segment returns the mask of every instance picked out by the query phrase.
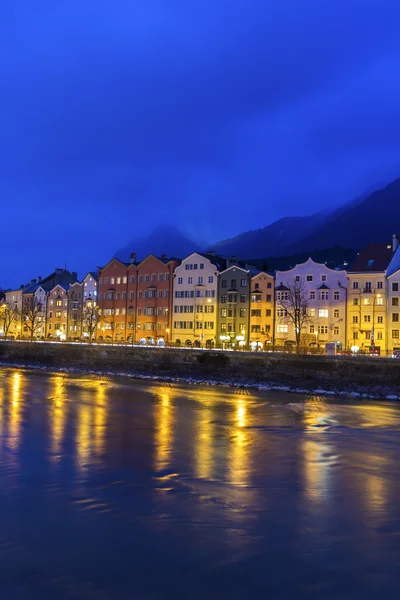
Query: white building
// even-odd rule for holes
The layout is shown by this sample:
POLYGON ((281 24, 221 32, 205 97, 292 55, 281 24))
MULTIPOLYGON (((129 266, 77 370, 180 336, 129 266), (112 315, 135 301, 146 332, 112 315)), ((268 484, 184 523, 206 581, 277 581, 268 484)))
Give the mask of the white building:
POLYGON ((396 352, 400 352, 400 259, 399 240, 397 236, 393 234, 392 248, 393 256, 387 270, 387 349, 389 356, 396 352))
POLYGON ((176 345, 202 347, 214 346, 216 342, 217 330, 217 314, 216 310, 218 287, 219 265, 205 255, 193 253, 182 261, 180 265, 174 270, 173 293, 172 340, 176 345))
POLYGON ((97 297, 98 293, 97 289, 98 285, 98 274, 95 272, 89 272, 82 281, 83 287, 83 305, 89 300, 97 304, 97 297))
POLYGON ((34 302, 36 306, 40 307, 40 313, 38 319, 39 322, 37 330, 34 334, 36 338, 44 338, 46 334, 46 330, 47 294, 46 290, 40 285, 37 289, 34 294, 34 302))
POLYGON ((324 349, 326 344, 334 342, 345 349, 347 335, 346 326, 346 312, 348 279, 346 271, 329 269, 326 265, 317 263, 310 258, 304 263, 296 266, 289 271, 276 271, 275 306, 275 345, 280 346, 288 346, 295 345, 296 339, 294 322, 288 314, 289 310, 285 309, 285 304, 290 301, 290 291, 296 286, 301 288, 303 296, 302 306, 306 311, 307 316, 304 320, 301 336, 301 347, 319 347, 324 349))

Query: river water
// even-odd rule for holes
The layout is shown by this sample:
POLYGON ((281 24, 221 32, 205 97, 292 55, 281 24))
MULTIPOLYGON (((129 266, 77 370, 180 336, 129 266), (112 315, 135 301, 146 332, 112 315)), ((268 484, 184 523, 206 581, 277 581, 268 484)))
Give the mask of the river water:
POLYGON ((160 384, 42 374, 0 369, 0 587, 3 598, 78 599, 118 599, 221 598, 237 599, 280 598, 357 599, 400 598, 400 405, 295 395, 242 393, 216 388, 179 387, 160 384))

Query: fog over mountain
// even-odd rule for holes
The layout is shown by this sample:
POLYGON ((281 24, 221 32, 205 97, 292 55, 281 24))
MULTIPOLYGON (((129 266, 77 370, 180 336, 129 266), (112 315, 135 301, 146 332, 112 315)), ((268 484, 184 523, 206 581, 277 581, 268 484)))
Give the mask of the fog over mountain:
POLYGON ((195 251, 213 250, 218 254, 225 257, 234 256, 243 259, 253 259, 269 257, 287 256, 338 247, 358 250, 371 241, 380 242, 390 242, 393 233, 400 233, 400 179, 397 179, 383 188, 371 191, 334 210, 320 212, 306 216, 288 216, 256 230, 250 230, 232 238, 223 240, 210 245, 186 235, 175 226, 158 227, 145 238, 133 238, 130 243, 116 252, 115 257, 128 261, 131 252, 135 252, 139 260, 151 253, 159 256, 165 254, 170 257, 183 257, 195 251))

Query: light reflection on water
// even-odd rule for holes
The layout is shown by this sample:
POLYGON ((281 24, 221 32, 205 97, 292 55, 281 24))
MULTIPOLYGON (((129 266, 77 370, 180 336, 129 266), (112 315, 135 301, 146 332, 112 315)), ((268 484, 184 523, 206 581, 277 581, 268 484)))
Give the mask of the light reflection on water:
POLYGON ((174 386, 70 377, 63 374, 47 376, 3 369, 0 374, 0 477, 4 530, 0 539, 0 558, 7 566, 4 587, 12 598, 22 586, 54 596, 79 597, 131 598, 132 585, 138 597, 184 597, 202 598, 216 588, 215 597, 260 598, 271 596, 336 598, 348 592, 352 598, 373 598, 378 594, 395 598, 398 589, 396 556, 400 553, 400 491, 398 469, 400 454, 400 406, 392 404, 354 404, 332 398, 237 393, 216 388, 181 388, 174 386), (35 573, 26 584, 26 570, 35 573))

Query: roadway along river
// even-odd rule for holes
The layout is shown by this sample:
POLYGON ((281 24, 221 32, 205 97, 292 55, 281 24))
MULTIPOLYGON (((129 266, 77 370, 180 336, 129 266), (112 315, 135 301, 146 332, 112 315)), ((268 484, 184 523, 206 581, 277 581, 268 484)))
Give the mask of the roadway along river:
POLYGON ((140 599, 234 599, 283 598, 354 599, 399 598, 400 514, 400 405, 277 394, 247 394, 215 388, 182 387, 61 375, 47 375, 4 369, 0 371, 0 586, 3 598, 111 600, 140 599))

